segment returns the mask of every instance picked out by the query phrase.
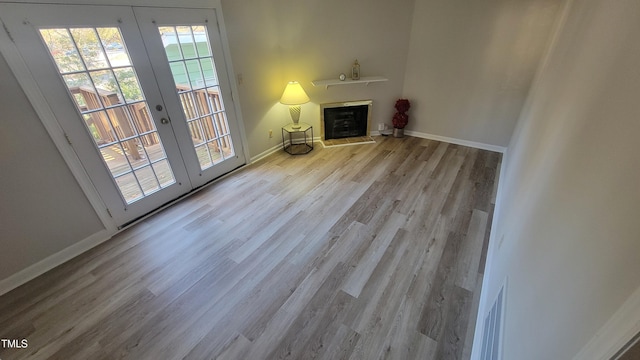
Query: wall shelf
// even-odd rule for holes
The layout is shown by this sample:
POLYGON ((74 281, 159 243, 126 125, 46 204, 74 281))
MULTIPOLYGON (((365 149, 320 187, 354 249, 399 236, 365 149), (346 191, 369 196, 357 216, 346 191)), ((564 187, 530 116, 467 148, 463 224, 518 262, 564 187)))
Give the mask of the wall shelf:
POLYGON ((369 85, 371 83, 388 81, 388 79, 384 77, 380 76, 372 76, 370 77, 362 77, 358 80, 354 80, 348 79, 342 81, 338 79, 318 80, 312 81, 313 86, 324 86, 327 90, 331 86, 338 85, 361 84, 369 85))

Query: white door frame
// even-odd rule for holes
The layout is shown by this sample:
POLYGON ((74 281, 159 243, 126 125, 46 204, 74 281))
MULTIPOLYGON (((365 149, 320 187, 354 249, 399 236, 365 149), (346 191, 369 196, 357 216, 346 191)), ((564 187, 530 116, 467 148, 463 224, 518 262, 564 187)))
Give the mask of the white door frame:
MULTIPOLYGON (((67 137, 41 91, 33 75, 27 66, 11 36, 6 30, 0 28, 0 52, 4 57, 30 102, 43 125, 75 178, 110 236, 118 232, 118 226, 110 215, 103 201, 84 168, 77 154, 68 141, 67 137)), ((104 5, 137 6, 165 7, 170 8, 203 8, 214 9, 219 26, 227 72, 229 79, 235 79, 230 53, 220 0, 193 0, 183 1, 178 5, 174 2, 167 0, 118 0, 106 1, 102 0, 89 2, 85 0, 46 0, 37 2, 45 4, 104 5)), ((233 105, 235 110, 246 164, 250 164, 248 144, 238 97, 238 90, 235 81, 230 81, 233 99, 233 105)), ((24 0, 8 1, 0 0, 3 3, 34 3, 24 0)))
MULTIPOLYGON (((247 163, 243 147, 239 145, 244 143, 239 136, 238 124, 235 107, 231 106, 231 102, 235 103, 234 95, 230 85, 233 80, 226 68, 226 64, 220 31, 216 22, 215 10, 205 9, 175 9, 180 14, 172 14, 162 8, 134 7, 134 12, 139 30, 145 43, 147 53, 152 67, 156 73, 156 79, 169 115, 173 119, 180 119, 180 122, 172 121, 172 125, 177 137, 190 139, 192 135, 188 125, 187 115, 180 100, 170 66, 158 29, 163 26, 184 25, 197 25, 204 26, 207 30, 210 49, 216 75, 216 83, 221 95, 220 100, 223 104, 223 116, 227 124, 230 136, 226 139, 232 140, 232 146, 235 154, 212 166, 202 169, 193 142, 179 142, 179 146, 183 156, 193 187, 197 188, 222 175, 242 165, 247 163)), ((215 84, 207 84, 209 89, 215 84)))

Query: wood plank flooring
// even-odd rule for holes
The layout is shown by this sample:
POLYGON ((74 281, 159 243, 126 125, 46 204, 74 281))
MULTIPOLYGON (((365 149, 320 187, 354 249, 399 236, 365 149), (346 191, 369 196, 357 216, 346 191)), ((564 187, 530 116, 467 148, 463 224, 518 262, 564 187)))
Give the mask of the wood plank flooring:
POLYGON ((315 149, 305 156, 293 156, 280 152, 242 169, 190 197, 128 229, 103 244, 0 298, 0 339, 28 339, 27 349, 0 349, 0 359, 432 359, 469 359, 497 184, 500 154, 425 139, 376 137, 377 144, 315 149))

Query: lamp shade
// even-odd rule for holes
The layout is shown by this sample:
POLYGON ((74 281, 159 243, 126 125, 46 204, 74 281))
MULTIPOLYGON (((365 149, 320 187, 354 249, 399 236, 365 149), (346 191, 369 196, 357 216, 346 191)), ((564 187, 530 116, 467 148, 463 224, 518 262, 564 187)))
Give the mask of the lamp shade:
POLYGON ((280 100, 280 103, 287 105, 298 105, 306 103, 310 101, 310 99, 300 84, 296 81, 292 81, 288 83, 280 100))

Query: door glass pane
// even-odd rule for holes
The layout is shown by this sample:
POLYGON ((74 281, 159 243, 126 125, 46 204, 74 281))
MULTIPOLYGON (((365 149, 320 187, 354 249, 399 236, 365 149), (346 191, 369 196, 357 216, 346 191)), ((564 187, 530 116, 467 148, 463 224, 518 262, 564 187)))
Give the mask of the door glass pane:
POLYGON ((92 137, 124 200, 129 204, 175 183, 175 178, 153 120, 119 29, 114 28, 69 28, 41 29, 40 33, 52 56, 78 110, 82 115, 85 125, 92 137))
POLYGON ((96 29, 92 28, 74 28, 69 29, 78 52, 79 52, 86 68, 91 69, 102 69, 108 67, 106 57, 97 35, 96 29))
POLYGON ((102 42, 110 65, 114 67, 125 66, 131 65, 128 55, 124 50, 124 41, 122 40, 120 32, 113 28, 98 28, 97 31, 102 42))
POLYGON ((229 128, 226 116, 211 48, 207 33, 206 26, 162 26, 158 28, 173 77, 176 90, 179 96, 184 113, 187 120, 195 150, 202 170, 206 169, 235 155, 229 134, 229 128))
POLYGON ((84 65, 81 60, 76 47, 72 39, 68 29, 47 29, 40 32, 57 66, 60 73, 68 73, 70 72, 84 70, 84 65))
POLYGON ((124 68, 114 69, 114 73, 117 80, 117 82, 122 89, 125 100, 130 103, 143 100, 142 92, 136 76, 134 72, 132 67, 122 67, 124 68))
POLYGON ((166 159, 157 162, 153 162, 152 166, 154 170, 157 175, 161 187, 165 187, 173 183, 174 181, 171 174, 171 170, 168 162, 166 159))

